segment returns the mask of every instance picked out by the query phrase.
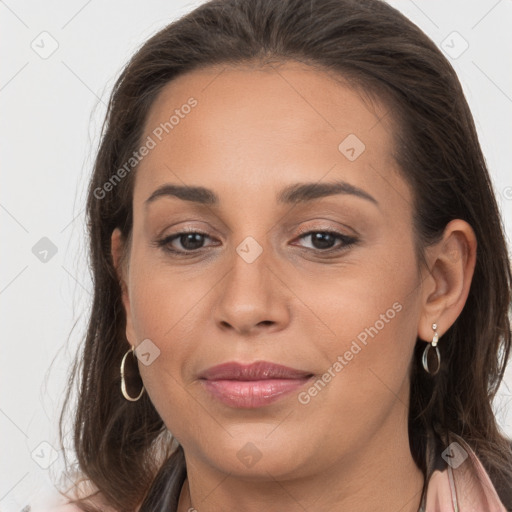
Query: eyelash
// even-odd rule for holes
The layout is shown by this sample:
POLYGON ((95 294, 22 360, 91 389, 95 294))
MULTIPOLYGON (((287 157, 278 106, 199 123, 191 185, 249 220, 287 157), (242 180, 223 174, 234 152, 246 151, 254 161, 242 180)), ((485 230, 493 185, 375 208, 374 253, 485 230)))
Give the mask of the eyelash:
MULTIPOLYGON (((322 254, 341 253, 357 243, 358 239, 353 236, 349 236, 332 230, 312 229, 307 230, 299 230, 299 234, 298 238, 304 238, 313 234, 321 233, 331 235, 343 242, 340 247, 327 249, 326 250, 305 248, 306 250, 318 252, 322 254)), ((193 255, 199 253, 205 247, 193 250, 177 250, 170 247, 170 243, 176 239, 179 239, 182 235, 193 234, 199 235, 210 238, 209 235, 203 232, 192 229, 191 230, 187 230, 167 236, 155 242, 155 245, 168 253, 178 256, 184 256, 193 255)))

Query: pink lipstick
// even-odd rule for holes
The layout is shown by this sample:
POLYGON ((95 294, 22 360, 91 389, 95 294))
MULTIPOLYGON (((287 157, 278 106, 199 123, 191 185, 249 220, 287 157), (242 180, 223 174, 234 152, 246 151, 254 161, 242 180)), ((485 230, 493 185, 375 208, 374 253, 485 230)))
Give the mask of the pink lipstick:
POLYGON ((264 361, 257 361, 251 364, 246 365, 235 362, 230 362, 212 367, 201 373, 199 377, 205 389, 212 395, 226 405, 237 408, 256 408, 270 404, 303 386, 313 377, 312 373, 264 361))

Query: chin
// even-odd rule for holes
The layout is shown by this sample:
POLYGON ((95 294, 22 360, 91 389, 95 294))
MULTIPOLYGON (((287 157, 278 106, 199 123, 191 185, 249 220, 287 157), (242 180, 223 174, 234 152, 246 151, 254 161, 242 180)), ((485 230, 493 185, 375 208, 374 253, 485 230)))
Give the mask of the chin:
POLYGON ((298 454, 304 455, 304 447, 308 445, 306 439, 296 447, 284 442, 283 438, 278 436, 273 439, 267 438, 271 430, 266 425, 263 433, 253 436, 246 433, 238 439, 234 437, 224 442, 215 443, 217 449, 213 452, 207 447, 203 452, 211 465, 226 473, 230 473, 234 476, 255 478, 268 481, 269 474, 276 478, 284 476, 290 477, 294 475, 298 476, 307 465, 305 461, 298 458, 298 454))

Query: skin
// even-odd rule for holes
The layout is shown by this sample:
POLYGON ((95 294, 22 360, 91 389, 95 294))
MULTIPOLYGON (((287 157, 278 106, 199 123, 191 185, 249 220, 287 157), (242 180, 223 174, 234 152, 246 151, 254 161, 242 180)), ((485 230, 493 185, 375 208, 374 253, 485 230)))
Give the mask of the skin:
MULTIPOLYGON (((127 247, 116 229, 112 235, 112 253, 121 281, 127 318, 126 337, 133 347, 149 337, 161 353, 148 367, 138 362, 145 389, 165 423, 184 448, 188 475, 180 497, 179 512, 195 507, 199 512, 281 510, 417 512, 424 478, 410 453, 407 425, 411 359, 417 338, 432 341, 432 323, 437 321, 440 340, 461 312, 467 297, 475 263, 476 243, 472 228, 461 219, 449 223, 440 242, 426 250, 427 269, 416 261, 412 220, 412 195, 393 158, 393 132, 385 106, 374 103, 326 73, 299 63, 287 63, 275 68, 209 68, 184 75, 167 85, 152 106, 145 127, 144 140, 192 95, 199 104, 153 148, 137 167, 133 201, 133 238, 127 247), (254 409, 236 409, 224 405, 205 392, 197 374, 221 362, 266 360, 304 370, 321 377, 351 346, 358 334, 374 324, 397 302, 402 307, 332 379, 308 404, 299 403, 297 391, 270 405, 254 409), (277 203, 276 195, 283 187, 300 182, 330 182, 341 179, 373 196, 378 203, 350 194, 337 194, 295 205, 277 203), (211 189, 221 198, 218 205, 201 205, 171 196, 159 197, 146 208, 143 203, 163 183, 198 185, 211 189), (183 232, 183 227, 207 234, 186 256, 172 255, 153 243, 166 236, 183 232), (358 240, 347 248, 339 238, 322 247, 304 232, 335 231, 358 240), (337 147, 351 133, 365 143, 365 151, 352 162, 337 147), (249 235, 263 248, 258 258, 249 264, 235 249, 249 235), (262 457, 249 468, 236 456, 250 442, 262 457), (129 256, 121 265, 123 250, 129 256)), ((177 250, 187 251, 178 236, 170 245, 177 250)))

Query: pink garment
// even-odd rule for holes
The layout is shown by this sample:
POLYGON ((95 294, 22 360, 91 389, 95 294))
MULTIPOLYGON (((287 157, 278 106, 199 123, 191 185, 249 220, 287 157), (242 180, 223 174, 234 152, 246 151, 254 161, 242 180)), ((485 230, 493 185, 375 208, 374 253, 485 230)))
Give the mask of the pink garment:
POLYGON ((426 496, 426 505, 419 510, 423 512, 508 512, 501 501, 483 465, 469 445, 460 439, 456 444, 463 449, 457 454, 467 458, 459 465, 460 459, 451 465, 449 463, 443 471, 436 470, 432 475, 428 484, 426 496))

